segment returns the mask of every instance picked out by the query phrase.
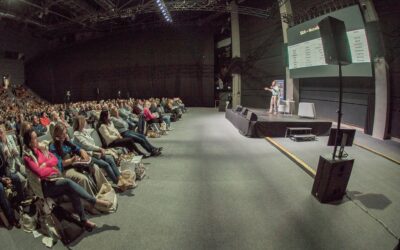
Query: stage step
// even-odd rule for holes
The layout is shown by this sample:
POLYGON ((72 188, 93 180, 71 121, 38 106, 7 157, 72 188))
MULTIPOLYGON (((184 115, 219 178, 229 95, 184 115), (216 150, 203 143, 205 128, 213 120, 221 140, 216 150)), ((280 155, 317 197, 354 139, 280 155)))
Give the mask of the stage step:
POLYGON ((294 134, 296 135, 291 135, 290 138, 291 139, 295 141, 312 141, 316 139, 316 135, 310 134, 297 134, 299 135, 294 134))
POLYGON ((288 127, 286 128, 285 137, 289 137, 289 138, 293 136, 294 135, 298 135, 311 134, 312 128, 308 127, 288 127))

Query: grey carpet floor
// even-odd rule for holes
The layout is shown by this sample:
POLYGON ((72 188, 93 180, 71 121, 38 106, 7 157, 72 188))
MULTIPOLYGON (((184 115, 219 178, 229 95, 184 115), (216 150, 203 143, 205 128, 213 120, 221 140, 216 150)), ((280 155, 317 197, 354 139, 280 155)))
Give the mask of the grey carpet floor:
MULTIPOLYGON (((350 196, 354 201, 365 209, 373 216, 381 221, 393 231, 395 235, 400 236, 400 214, 397 212, 400 211, 400 165, 386 159, 357 146, 347 147, 344 150, 350 155, 347 157, 355 159, 353 169, 347 189, 350 196)), ((330 157, 333 151, 333 147, 326 146, 328 137, 319 137, 317 141, 301 142, 295 142, 287 138, 272 138, 277 142, 306 163, 311 167, 316 170, 318 165, 319 155, 330 157)), ((356 141, 364 141, 368 140, 368 145, 373 145, 371 139, 366 139, 357 134, 356 141)), ((344 202, 349 201, 344 198, 344 202)))
MULTIPOLYGON (((243 137, 224 117, 224 113, 217 113, 215 109, 193 108, 184 117, 182 121, 174 123, 175 130, 167 136, 152 140, 156 146, 164 146, 164 153, 161 157, 144 160, 149 163, 147 171, 149 178, 143 180, 133 192, 119 196, 119 208, 116 213, 92 218, 101 227, 78 241, 70 248, 75 249, 392 249, 398 242, 378 224, 352 202, 345 202, 339 205, 322 205, 310 195, 313 179, 263 139, 251 139, 243 137)), ((1 248, 12 249, 44 249, 43 245, 31 235, 18 230, 7 231, 2 229, 0 233, 1 248)), ((64 249, 59 242, 53 249, 64 249)))
POLYGON ((355 142, 359 144, 370 148, 376 151, 383 153, 391 158, 400 162, 400 143, 395 141, 389 140, 382 140, 374 138, 368 135, 366 135, 358 131, 356 133, 355 142))

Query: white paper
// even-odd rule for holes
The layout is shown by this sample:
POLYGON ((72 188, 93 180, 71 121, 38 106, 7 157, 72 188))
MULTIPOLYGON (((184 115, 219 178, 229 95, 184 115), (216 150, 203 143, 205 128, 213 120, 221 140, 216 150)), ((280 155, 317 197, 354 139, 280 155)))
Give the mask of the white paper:
POLYGON ((33 231, 32 231, 34 238, 37 238, 41 236, 42 234, 39 232, 35 230, 33 231))
POLYGON ((53 247, 54 243, 55 243, 51 237, 44 237, 42 238, 42 242, 46 247, 50 248, 53 247))

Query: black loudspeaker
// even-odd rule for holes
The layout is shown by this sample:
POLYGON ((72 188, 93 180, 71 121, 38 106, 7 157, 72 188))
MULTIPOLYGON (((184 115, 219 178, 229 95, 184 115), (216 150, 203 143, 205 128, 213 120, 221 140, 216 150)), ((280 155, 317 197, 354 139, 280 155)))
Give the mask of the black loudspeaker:
POLYGON ((242 111, 243 107, 241 105, 237 105, 235 109, 235 112, 239 112, 238 113, 242 111))
POLYGON ((247 116, 248 110, 248 109, 244 107, 241 112, 241 115, 245 117, 247 116))
POLYGON ((257 121, 257 115, 254 113, 250 111, 248 111, 246 118, 251 121, 257 121))
POLYGON ((352 62, 350 49, 344 22, 338 19, 328 16, 320 21, 318 24, 322 41, 326 64, 339 64, 339 62, 343 65, 349 64, 352 62))
POLYGON ((351 173, 354 161, 354 159, 335 159, 335 160, 326 158, 322 156, 320 156, 318 167, 313 186, 312 190, 312 194, 322 203, 326 203, 336 201, 342 199, 346 191, 347 186, 351 173))

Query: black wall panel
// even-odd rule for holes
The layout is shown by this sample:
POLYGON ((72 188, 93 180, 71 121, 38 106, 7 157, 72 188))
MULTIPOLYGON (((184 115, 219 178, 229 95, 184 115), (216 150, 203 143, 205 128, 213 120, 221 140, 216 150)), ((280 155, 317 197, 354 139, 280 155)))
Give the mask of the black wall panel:
MULTIPOLYGON (((300 102, 313 102, 315 105, 317 117, 333 120, 337 120, 337 114, 339 94, 338 87, 339 85, 338 78, 310 78, 308 79, 300 79, 300 102)), ((343 95, 343 122, 363 128, 366 126, 366 122, 368 107, 368 102, 370 98, 374 96, 374 82, 373 78, 353 77, 355 78, 344 78, 343 81, 344 86, 343 95)))
POLYGON ((50 52, 29 62, 26 66, 27 81, 29 86, 41 93, 49 100, 53 102, 63 102, 66 91, 71 90, 72 100, 92 100, 96 98, 96 88, 100 88, 100 99, 116 98, 119 89, 124 97, 141 97, 145 98, 166 96, 170 97, 179 96, 183 98, 184 102, 191 106, 213 106, 213 33, 207 29, 192 28, 178 29, 163 28, 139 33, 123 33, 50 52), (44 91, 51 88, 53 91, 44 91))
POLYGON ((379 28, 375 29, 381 31, 384 43, 385 57, 389 67, 390 97, 390 101, 389 113, 390 111, 389 131, 390 135, 397 138, 400 138, 400 28, 400 1, 396 0, 375 0, 374 2, 379 18, 379 28))
MULTIPOLYGON (((270 92, 265 91, 264 87, 270 84, 274 79, 285 79, 285 61, 283 51, 283 36, 279 13, 276 8, 270 19, 265 19, 241 15, 239 20, 240 22, 241 56, 243 60, 242 84, 241 95, 242 105, 247 107, 264 108, 269 104, 270 92)), ((265 4, 264 8, 266 8, 268 3, 265 1, 261 4, 265 4)))

